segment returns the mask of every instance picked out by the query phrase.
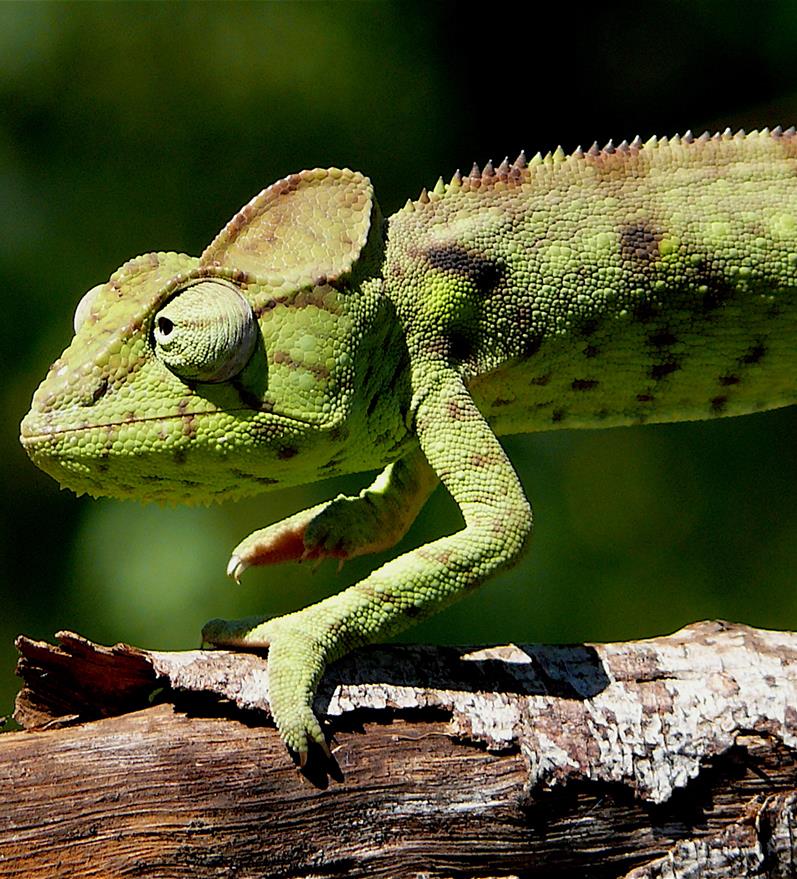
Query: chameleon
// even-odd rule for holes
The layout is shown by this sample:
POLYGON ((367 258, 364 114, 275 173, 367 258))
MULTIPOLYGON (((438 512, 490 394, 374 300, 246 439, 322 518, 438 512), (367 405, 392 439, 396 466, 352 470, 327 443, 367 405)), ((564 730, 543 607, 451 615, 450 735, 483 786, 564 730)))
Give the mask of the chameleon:
POLYGON ((312 704, 325 665, 359 646, 387 638, 448 605, 521 557, 533 532, 531 504, 497 437, 520 432, 719 418, 797 403, 797 133, 778 129, 677 136, 550 153, 456 173, 384 220, 368 178, 350 169, 315 169, 288 176, 264 190, 237 213, 199 257, 157 251, 132 259, 79 300, 73 339, 39 387, 21 427, 21 441, 33 462, 74 492, 166 502, 210 502, 354 472, 379 471, 373 482, 356 496, 341 495, 251 534, 233 550, 227 573, 238 579, 249 566, 305 559, 345 559, 394 547, 439 482, 451 494, 465 521, 462 529, 398 556, 336 595, 282 617, 209 622, 202 631, 205 646, 269 650, 269 701, 282 740, 302 765, 316 745, 329 756, 327 741, 312 704))

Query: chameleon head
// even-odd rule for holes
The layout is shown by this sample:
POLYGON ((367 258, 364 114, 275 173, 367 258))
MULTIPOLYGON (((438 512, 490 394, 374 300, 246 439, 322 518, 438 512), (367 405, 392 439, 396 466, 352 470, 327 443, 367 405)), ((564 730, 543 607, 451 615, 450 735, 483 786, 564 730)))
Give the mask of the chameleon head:
POLYGON ((378 265, 382 244, 377 211, 368 180, 357 173, 333 170, 296 174, 263 191, 230 222, 199 259, 175 253, 154 253, 133 259, 83 297, 75 314, 75 336, 34 395, 31 410, 21 424, 21 441, 34 462, 68 488, 96 495, 202 502, 317 479, 336 451, 336 429, 347 416, 356 385, 356 325, 369 309, 356 283, 378 265))

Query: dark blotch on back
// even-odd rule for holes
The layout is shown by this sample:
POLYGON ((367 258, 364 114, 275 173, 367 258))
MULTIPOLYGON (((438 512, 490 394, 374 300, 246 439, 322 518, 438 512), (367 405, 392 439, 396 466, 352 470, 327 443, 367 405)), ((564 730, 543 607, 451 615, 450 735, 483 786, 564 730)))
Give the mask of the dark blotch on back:
POLYGON ((713 414, 722 414, 725 408, 728 398, 725 396, 717 396, 711 400, 711 410, 713 414))
POLYGON ((587 391, 593 389, 599 385, 599 381, 594 379, 574 379, 571 384, 571 388, 575 391, 587 391))
POLYGON ((681 368, 679 363, 676 361, 670 361, 654 365, 651 369, 650 374, 651 378, 657 381, 677 371, 681 368))
POLYGON ((442 247, 429 249, 426 253, 426 259, 432 268, 440 269, 458 276, 468 278, 482 296, 487 296, 500 284, 504 274, 504 266, 498 262, 485 257, 470 253, 460 245, 451 245, 442 247))
POLYGON ((657 348, 666 347, 676 344, 678 340, 676 336, 668 330, 664 329, 650 334, 647 340, 650 345, 657 348))
POLYGON ((343 423, 332 428, 329 433, 330 439, 336 442, 346 441, 349 438, 350 432, 349 428, 343 423))
POLYGON ((659 259, 659 243, 662 238, 662 230, 650 221, 638 221, 623 226, 620 230, 620 243, 621 253, 624 260, 636 263, 650 263, 659 259))
POLYGON ((727 279, 721 269, 716 268, 709 260, 703 260, 696 269, 696 279, 699 284, 707 288, 698 304, 698 308, 704 315, 708 315, 712 312, 722 307, 734 296, 736 292, 727 279))
POLYGON ((759 363, 766 353, 767 349, 763 344, 759 343, 750 348, 739 360, 740 363, 746 365, 753 365, 759 363))

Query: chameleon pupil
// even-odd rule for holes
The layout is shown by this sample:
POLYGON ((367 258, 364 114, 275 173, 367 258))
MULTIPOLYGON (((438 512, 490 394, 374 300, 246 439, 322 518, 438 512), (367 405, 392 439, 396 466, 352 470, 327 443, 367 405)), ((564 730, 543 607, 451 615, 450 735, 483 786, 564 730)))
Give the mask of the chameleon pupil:
POLYGON ((173 323, 168 318, 164 317, 160 317, 158 320, 158 328, 160 333, 164 336, 166 336, 170 334, 173 328, 173 323))

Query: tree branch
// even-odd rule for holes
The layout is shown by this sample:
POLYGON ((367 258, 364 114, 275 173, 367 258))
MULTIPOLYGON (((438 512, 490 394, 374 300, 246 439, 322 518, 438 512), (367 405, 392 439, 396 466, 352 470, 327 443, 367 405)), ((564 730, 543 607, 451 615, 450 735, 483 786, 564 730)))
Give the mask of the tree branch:
POLYGON ((601 645, 498 647, 478 650, 401 646, 364 649, 329 668, 315 706, 334 734, 337 765, 326 775, 319 760, 305 778, 294 769, 268 720, 267 660, 256 653, 143 651, 123 645, 101 647, 69 633, 58 634, 58 647, 19 638, 19 672, 24 681, 15 717, 28 731, 0 736, 0 875, 14 877, 145 876, 149 877, 422 876, 624 877, 628 879, 794 875, 797 855, 797 635, 722 623, 698 623, 665 638, 601 645))

